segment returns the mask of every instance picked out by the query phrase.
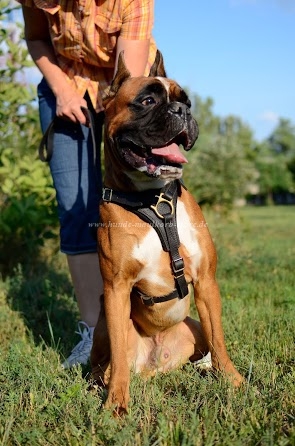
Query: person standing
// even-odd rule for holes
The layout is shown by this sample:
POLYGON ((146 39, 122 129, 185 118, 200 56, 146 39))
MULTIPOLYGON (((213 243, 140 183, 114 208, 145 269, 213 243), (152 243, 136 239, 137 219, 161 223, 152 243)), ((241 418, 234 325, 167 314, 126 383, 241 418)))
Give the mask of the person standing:
POLYGON ((154 0, 17 0, 22 6, 25 28, 25 37, 29 53, 43 76, 38 88, 39 109, 42 132, 45 132, 52 119, 57 116, 50 169, 56 193, 60 226, 60 250, 67 255, 67 261, 80 313, 81 320, 78 324, 78 330, 82 338, 62 365, 66 368, 79 364, 86 364, 90 355, 93 333, 100 311, 100 296, 103 292, 103 284, 99 269, 96 240, 91 229, 98 221, 98 207, 102 185, 100 163, 100 155, 94 156, 91 133, 81 107, 88 108, 94 115, 97 148, 101 144, 103 120, 102 96, 107 90, 115 74, 119 53, 124 50, 125 63, 132 76, 147 75, 156 55, 156 45, 152 35, 154 16, 154 0))

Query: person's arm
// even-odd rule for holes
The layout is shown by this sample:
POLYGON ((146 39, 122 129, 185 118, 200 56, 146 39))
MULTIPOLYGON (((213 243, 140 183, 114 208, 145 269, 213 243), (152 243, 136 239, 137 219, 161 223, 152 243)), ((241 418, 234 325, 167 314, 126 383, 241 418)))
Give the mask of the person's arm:
POLYGON ((81 110, 81 106, 87 107, 87 103, 70 85, 67 80, 65 75, 58 65, 50 39, 47 19, 43 11, 23 6, 23 12, 25 27, 25 37, 30 55, 37 66, 45 78, 56 97, 57 105, 56 112, 57 116, 70 120, 74 122, 86 123, 86 118, 81 110))
POLYGON ((118 59, 120 52, 124 50, 124 58, 126 66, 133 77, 144 75, 149 55, 151 33, 154 21, 154 0, 130 0, 125 3, 125 7, 122 13, 122 25, 117 43, 115 72, 116 72, 118 59))
POLYGON ((133 40, 122 38, 120 35, 117 42, 116 55, 116 64, 115 71, 116 73, 118 59, 120 52, 124 50, 124 60, 126 65, 132 77, 141 76, 144 74, 145 68, 148 61, 149 49, 150 44, 150 40, 133 40))

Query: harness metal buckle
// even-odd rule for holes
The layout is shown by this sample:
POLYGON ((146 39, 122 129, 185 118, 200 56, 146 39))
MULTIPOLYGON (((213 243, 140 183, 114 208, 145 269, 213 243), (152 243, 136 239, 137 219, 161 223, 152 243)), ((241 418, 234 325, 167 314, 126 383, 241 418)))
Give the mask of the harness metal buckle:
POLYGON ((179 276, 183 275, 184 266, 184 262, 182 257, 177 258, 172 261, 172 266, 173 272, 175 277, 181 277, 179 276), (178 275, 176 274, 181 273, 178 275))
POLYGON ((149 297, 148 299, 145 299, 141 293, 140 296, 139 296, 142 302, 142 304, 149 306, 151 306, 155 305, 155 303, 153 297, 149 297))
POLYGON ((164 198, 164 194, 163 192, 159 194, 161 195, 156 195, 157 198, 158 196, 158 200, 156 204, 157 205, 152 205, 150 206, 153 211, 157 214, 159 218, 164 219, 166 215, 162 215, 157 209, 160 204, 164 202, 165 203, 167 203, 170 207, 171 211, 171 215, 175 214, 174 213, 174 205, 172 199, 168 200, 167 198, 164 198))
POLYGON ((102 200, 105 201, 112 201, 112 198, 113 190, 109 188, 105 188, 105 186, 102 190, 102 200))

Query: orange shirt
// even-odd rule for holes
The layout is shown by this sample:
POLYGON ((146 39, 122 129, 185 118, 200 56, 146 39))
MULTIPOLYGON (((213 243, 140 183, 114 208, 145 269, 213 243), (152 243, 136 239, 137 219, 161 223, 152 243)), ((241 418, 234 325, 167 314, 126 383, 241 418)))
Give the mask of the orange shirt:
POLYGON ((42 9, 45 13, 48 19, 50 35, 59 65, 74 88, 83 96, 87 90, 92 103, 97 112, 102 110, 101 97, 113 79, 116 53, 116 43, 119 35, 126 39, 137 40, 151 39, 148 62, 145 75, 148 75, 149 70, 155 58, 156 46, 151 34, 153 23, 153 6, 154 0, 17 0, 24 6, 42 9))

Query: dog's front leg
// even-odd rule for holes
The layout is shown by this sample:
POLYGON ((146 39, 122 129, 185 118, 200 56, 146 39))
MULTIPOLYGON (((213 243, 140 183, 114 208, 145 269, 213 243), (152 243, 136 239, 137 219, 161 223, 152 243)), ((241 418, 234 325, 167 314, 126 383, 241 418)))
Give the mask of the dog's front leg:
POLYGON ((225 344, 224 336, 221 319, 221 302, 219 288, 215 279, 206 277, 200 280, 195 286, 195 301, 199 315, 202 327, 212 358, 212 364, 214 368, 226 374, 234 386, 239 386, 244 380, 234 366, 228 355, 225 344))
POLYGON ((104 288, 105 310, 108 331, 110 343, 111 357, 110 366, 111 366, 108 396, 105 406, 109 408, 114 408, 115 414, 119 415, 127 411, 129 396, 129 390, 130 372, 127 360, 127 349, 128 333, 130 314, 130 287, 123 281, 117 281, 109 285, 105 284, 104 288))

